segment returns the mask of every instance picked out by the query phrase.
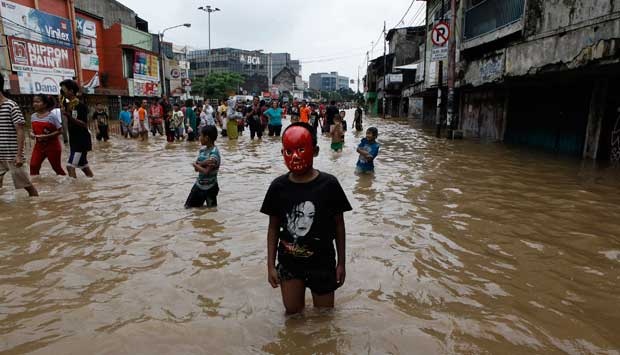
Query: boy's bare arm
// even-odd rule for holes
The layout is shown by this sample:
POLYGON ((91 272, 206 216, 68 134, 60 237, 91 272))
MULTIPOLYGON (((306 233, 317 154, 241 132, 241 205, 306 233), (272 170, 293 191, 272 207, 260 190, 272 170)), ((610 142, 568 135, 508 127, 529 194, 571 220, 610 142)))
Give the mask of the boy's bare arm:
POLYGON ((278 238, 278 233, 280 222, 279 217, 275 216, 269 216, 269 223, 267 239, 267 260, 268 276, 268 280, 272 287, 276 288, 278 286, 279 282, 275 266, 276 254, 278 238))
POLYGON ((337 259, 337 263, 336 274, 337 282, 341 285, 344 283, 346 275, 345 260, 346 259, 345 238, 346 233, 345 228, 344 218, 342 213, 335 216, 336 232, 335 242, 336 242, 337 259))

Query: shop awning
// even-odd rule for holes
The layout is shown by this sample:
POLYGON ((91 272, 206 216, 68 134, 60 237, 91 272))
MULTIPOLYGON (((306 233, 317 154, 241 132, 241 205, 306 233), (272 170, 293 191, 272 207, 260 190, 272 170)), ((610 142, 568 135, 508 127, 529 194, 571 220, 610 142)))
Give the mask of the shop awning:
POLYGON ((395 67, 395 69, 406 70, 416 70, 418 67, 419 63, 411 63, 409 64, 395 67))

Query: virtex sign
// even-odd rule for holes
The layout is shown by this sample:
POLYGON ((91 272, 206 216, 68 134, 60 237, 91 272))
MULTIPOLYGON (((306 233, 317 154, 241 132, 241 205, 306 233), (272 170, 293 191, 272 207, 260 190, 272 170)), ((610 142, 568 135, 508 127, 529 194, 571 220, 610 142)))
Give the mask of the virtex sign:
POLYGON ((0 9, 2 16, 2 22, 5 35, 12 36, 43 43, 56 45, 69 48, 73 48, 73 40, 71 22, 66 18, 60 17, 6 0, 0 0, 0 9))
POLYGON ((44 44, 18 38, 8 37, 9 43, 11 62, 13 70, 19 72, 29 72, 41 74, 49 74, 71 76, 75 76, 75 69, 73 56, 73 52, 71 49, 44 44))

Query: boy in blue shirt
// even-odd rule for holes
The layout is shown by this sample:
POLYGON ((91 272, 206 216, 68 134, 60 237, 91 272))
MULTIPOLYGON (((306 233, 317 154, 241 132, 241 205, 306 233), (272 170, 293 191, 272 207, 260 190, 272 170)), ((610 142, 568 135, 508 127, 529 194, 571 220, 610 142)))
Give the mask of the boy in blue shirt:
POLYGON ((219 149, 214 145, 218 135, 216 127, 207 125, 201 128, 200 133, 200 141, 203 147, 201 148, 196 162, 192 164, 195 170, 199 174, 195 183, 185 203, 185 208, 202 207, 206 201, 207 207, 217 207, 217 196, 219 192, 217 177, 221 160, 219 149))
POLYGON ((120 112, 119 117, 121 129, 121 133, 124 137, 128 138, 130 134, 132 120, 132 116, 130 112, 129 111, 129 105, 125 104, 124 106, 123 104, 123 110, 120 112))
POLYGON ((369 127, 366 132, 366 138, 363 138, 358 146, 357 151, 360 155, 357 164, 356 171, 359 173, 367 173, 374 172, 374 159, 378 156, 380 144, 376 142, 378 135, 378 130, 374 127, 369 127))

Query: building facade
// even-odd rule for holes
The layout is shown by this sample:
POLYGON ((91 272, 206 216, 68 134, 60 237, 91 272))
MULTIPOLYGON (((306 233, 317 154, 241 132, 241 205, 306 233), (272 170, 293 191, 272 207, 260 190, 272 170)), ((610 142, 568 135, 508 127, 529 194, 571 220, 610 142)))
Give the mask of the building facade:
POLYGON ((299 60, 292 60, 290 53, 271 53, 271 66, 272 70, 271 71, 273 76, 277 75, 280 71, 286 67, 291 69, 300 76, 302 71, 301 65, 299 60))
POLYGON ((309 85, 310 89, 322 91, 337 91, 343 88, 349 88, 349 78, 344 76, 340 76, 337 72, 332 72, 330 73, 312 73, 309 78, 309 85))
POLYGON ((269 89, 269 78, 270 68, 269 55, 260 51, 253 51, 231 48, 220 48, 211 50, 211 60, 209 60, 209 50, 196 50, 188 52, 188 60, 190 64, 190 78, 194 79, 206 76, 209 72, 209 67, 212 72, 233 72, 243 75, 245 80, 239 89, 250 94, 258 94, 269 89))

